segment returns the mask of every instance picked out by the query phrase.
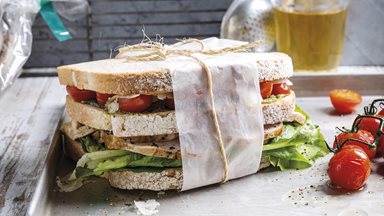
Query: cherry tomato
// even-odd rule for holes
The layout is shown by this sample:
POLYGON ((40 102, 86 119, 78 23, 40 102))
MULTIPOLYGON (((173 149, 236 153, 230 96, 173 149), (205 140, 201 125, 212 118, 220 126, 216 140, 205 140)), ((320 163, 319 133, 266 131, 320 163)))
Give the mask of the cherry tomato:
POLYGON ((339 186, 345 189, 350 190, 356 190, 362 187, 366 182, 370 174, 371 170, 371 163, 369 158, 362 148, 358 146, 350 145, 344 147, 338 152, 333 156, 329 162, 327 171, 331 181, 334 185, 339 186))
POLYGON ((276 83, 278 84, 274 84, 273 87, 272 95, 286 94, 290 94, 291 89, 290 89, 289 85, 288 85, 285 83, 276 83))
POLYGON ((114 94, 108 94, 98 93, 97 91, 96 95, 96 99, 98 104, 102 106, 105 106, 106 103, 109 98, 114 96, 114 94))
POLYGON ((174 99, 172 98, 166 98, 165 100, 165 104, 167 108, 171 110, 175 110, 174 99))
POLYGON ((260 82, 260 90, 262 98, 265 99, 269 97, 272 93, 273 87, 273 83, 269 81, 263 81, 265 82, 260 82))
POLYGON ((332 104, 338 113, 343 114, 347 114, 352 113, 359 104, 361 104, 362 100, 361 95, 356 92, 350 90, 342 89, 338 89, 330 92, 330 97, 332 104))
MULTIPOLYGON (((375 143, 374 142, 374 137, 370 132, 362 130, 359 130, 355 133, 344 132, 339 134, 338 134, 334 143, 334 149, 336 146, 336 141, 337 139, 337 144, 341 145, 343 142, 349 138, 353 138, 371 144, 375 143)), ((347 141, 343 146, 354 145, 361 147, 363 149, 370 159, 373 159, 376 153, 376 149, 375 148, 371 148, 368 146, 362 143, 355 141, 347 141)))
POLYGON ((378 112, 377 116, 382 117, 384 117, 384 109, 382 109, 382 110, 378 112))
POLYGON ((126 112, 140 112, 150 107, 152 102, 153 96, 149 95, 140 95, 140 96, 133 98, 125 99, 127 98, 119 98, 118 101, 119 105, 119 109, 126 112))
POLYGON ((377 153, 382 156, 384 157, 384 135, 382 135, 384 134, 380 135, 377 145, 377 153))
POLYGON ((76 88, 78 87, 72 86, 66 86, 66 90, 71 97, 72 97, 74 101, 79 102, 83 101, 87 101, 95 99, 96 95, 94 91, 88 90, 84 90, 76 88))
POLYGON ((363 118, 357 122, 357 126, 358 125, 360 130, 364 130, 370 132, 375 138, 377 134, 377 133, 380 128, 380 121, 379 119, 371 118, 363 118))

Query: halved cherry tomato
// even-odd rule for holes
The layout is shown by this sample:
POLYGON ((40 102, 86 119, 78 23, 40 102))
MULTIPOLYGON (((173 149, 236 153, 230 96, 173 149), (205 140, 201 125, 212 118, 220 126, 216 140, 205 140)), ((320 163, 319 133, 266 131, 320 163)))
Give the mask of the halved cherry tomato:
POLYGON ((166 98, 165 100, 165 104, 168 109, 173 110, 175 109, 174 100, 173 98, 166 98))
POLYGON ((332 104, 338 113, 343 114, 347 114, 352 113, 355 109, 362 101, 361 95, 356 92, 350 90, 342 89, 338 89, 330 92, 330 97, 332 104))
POLYGON ((98 93, 97 91, 96 95, 96 99, 98 104, 102 106, 106 106, 105 105, 109 98, 114 96, 114 94, 108 94, 98 93))
POLYGON ((95 99, 96 95, 94 91, 88 90, 84 90, 76 88, 78 87, 72 86, 66 86, 66 90, 71 97, 72 97, 74 101, 79 102, 83 101, 87 101, 95 99))
POLYGON ((353 145, 344 146, 344 147, 334 155, 329 162, 327 171, 331 181, 334 185, 339 186, 345 189, 350 190, 356 190, 362 187, 366 182, 370 174, 371 170, 371 163, 369 158, 362 148, 358 146, 353 145))
POLYGON ((269 97, 272 93, 273 87, 273 83, 269 81, 263 81, 265 82, 260 82, 260 90, 262 98, 265 99, 269 97))
POLYGON ((130 99, 124 98, 119 98, 118 101, 119 105, 119 109, 126 112, 140 112, 150 107, 152 102, 153 96, 149 95, 140 95, 140 96, 133 98, 128 98, 130 99))
POLYGON ((273 88, 272 95, 286 94, 290 94, 291 89, 290 89, 289 85, 288 85, 285 83, 276 83, 278 84, 273 84, 273 88))
MULTIPOLYGON (((359 130, 355 133, 351 132, 345 132, 338 134, 335 141, 333 145, 334 148, 336 148, 336 144, 341 145, 346 139, 351 138, 359 140, 365 142, 369 144, 373 144, 374 142, 374 137, 370 132, 363 130, 359 130)), ((346 146, 351 145, 355 145, 360 147, 363 149, 370 159, 373 159, 376 153, 376 149, 375 148, 371 148, 368 146, 362 143, 355 141, 348 141, 344 144, 343 149, 345 145, 346 146)))

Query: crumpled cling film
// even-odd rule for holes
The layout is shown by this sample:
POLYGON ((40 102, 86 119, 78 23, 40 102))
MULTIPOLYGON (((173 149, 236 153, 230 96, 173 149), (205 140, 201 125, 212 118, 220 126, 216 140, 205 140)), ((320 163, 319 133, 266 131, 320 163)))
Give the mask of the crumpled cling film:
MULTIPOLYGON (((195 55, 209 67, 212 75, 213 91, 216 110, 218 117, 228 163, 229 179, 233 179, 258 172, 264 138, 263 120, 261 104, 262 99, 260 95, 258 72, 255 59, 252 53, 233 53, 217 56, 195 55)), ((183 166, 183 185, 182 190, 186 190, 220 182, 223 180, 224 168, 216 133, 214 128, 210 110, 212 109, 209 99, 207 83, 207 77, 201 66, 192 59, 182 66, 171 67, 177 124, 179 133, 183 166)), ((218 49, 235 44, 227 40, 210 39, 203 41, 208 49, 218 49)), ((177 58, 187 60, 186 56, 177 58)))
MULTIPOLYGON (((0 3, 0 93, 7 87, 11 85, 20 74, 23 66, 31 54, 32 42, 33 38, 32 31, 32 25, 36 15, 39 11, 40 7, 40 0, 1 0, 0 3)), ((81 17, 80 15, 74 16, 81 11, 85 11, 88 7, 86 0, 50 0, 53 2, 57 3, 57 11, 65 17, 73 19, 81 17)))
POLYGON ((38 1, 24 0, 2 0, 0 3, 0 76, 0 93, 17 78, 21 72, 22 67, 30 55, 32 42, 32 36, 31 27, 35 16, 39 9, 38 1))
MULTIPOLYGON (((225 149, 225 154, 228 161, 228 179, 233 179, 256 173, 260 164, 264 136, 263 119, 261 103, 262 99, 260 93, 258 68, 256 64, 257 58, 256 54, 250 53, 229 53, 218 55, 210 55, 194 54, 199 60, 209 67, 212 77, 214 101, 225 149)), ((137 64, 134 68, 149 67, 147 70, 152 70, 153 66, 169 69, 172 76, 176 118, 182 155, 183 183, 182 190, 187 190, 203 186, 222 182, 224 178, 224 164, 216 132, 212 118, 210 98, 208 93, 207 76, 202 67, 195 59, 181 55, 172 55, 161 61, 133 62, 126 64, 137 64)), ((205 50, 214 50, 245 44, 243 42, 213 38, 202 40, 205 50)), ((197 50, 201 49, 201 44, 194 42, 171 48, 176 49, 197 50)), ((133 51, 118 54, 118 58, 129 58, 138 54, 133 51)))

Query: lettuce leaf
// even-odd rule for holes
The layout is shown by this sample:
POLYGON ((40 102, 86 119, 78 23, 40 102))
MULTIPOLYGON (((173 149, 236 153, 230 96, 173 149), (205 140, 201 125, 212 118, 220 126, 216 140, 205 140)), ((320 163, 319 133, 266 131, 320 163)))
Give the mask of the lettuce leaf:
POLYGON ((265 156, 273 166, 278 167, 282 170, 289 169, 302 169, 310 167, 317 158, 324 156, 330 152, 327 147, 323 136, 320 131, 319 127, 312 122, 307 114, 297 106, 295 112, 300 112, 306 117, 306 121, 304 125, 302 125, 295 123, 288 123, 284 124, 284 128, 281 135, 273 139, 263 146, 263 156, 265 156))
POLYGON ((57 181, 61 191, 69 192, 77 189, 83 185, 84 180, 91 176, 100 176, 110 171, 115 170, 127 169, 139 172, 149 170, 160 171, 165 168, 179 167, 183 166, 181 160, 156 157, 143 155, 124 150, 105 150, 103 151, 98 151, 84 154, 78 161, 75 169, 68 179, 63 180, 59 179, 57 181))
POLYGON ((100 143, 95 140, 90 136, 88 135, 89 136, 82 137, 78 139, 82 147, 85 152, 93 152, 105 150, 104 146, 100 143))

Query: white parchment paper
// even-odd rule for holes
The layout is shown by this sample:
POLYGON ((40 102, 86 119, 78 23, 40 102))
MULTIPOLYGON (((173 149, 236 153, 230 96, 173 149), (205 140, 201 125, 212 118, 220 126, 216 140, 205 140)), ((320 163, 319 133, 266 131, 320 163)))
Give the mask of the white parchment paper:
MULTIPOLYGON (((202 55, 195 55, 211 69, 214 99, 220 127, 225 148, 225 152, 228 162, 229 179, 233 179, 256 173, 259 168, 264 138, 263 118, 259 85, 259 74, 256 62, 260 57, 252 53, 234 53, 214 56, 202 55)), ((171 71, 175 104, 175 111, 181 149, 183 174, 183 185, 182 190, 186 190, 221 182, 224 176, 224 165, 216 132, 212 118, 210 99, 208 92, 207 77, 201 66, 193 58, 182 56, 171 56, 162 61, 145 62, 143 66, 160 67, 171 71)), ((242 45, 246 42, 213 38, 203 40, 205 50, 216 50, 228 47, 242 45)), ((197 50, 201 49, 201 45, 197 43, 190 43, 171 49, 182 49, 197 50)), ((125 53, 119 57, 128 57, 131 53, 125 53)))
MULTIPOLYGON (((226 156, 228 160, 229 170, 229 179, 237 178, 257 172, 260 163, 263 141, 263 119, 261 107, 261 99, 259 86, 258 71, 253 54, 239 53, 219 56, 207 56, 199 55, 200 59, 209 66, 212 74, 213 89, 215 104, 224 143, 226 156)), ((176 114, 183 164, 183 185, 182 190, 186 190, 220 182, 224 179, 224 166, 217 137, 212 120, 207 83, 207 78, 200 65, 191 60, 183 66, 179 66, 172 69, 172 75, 176 114)))

